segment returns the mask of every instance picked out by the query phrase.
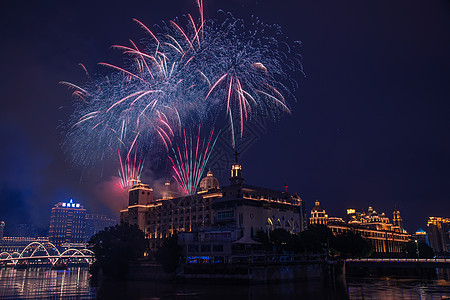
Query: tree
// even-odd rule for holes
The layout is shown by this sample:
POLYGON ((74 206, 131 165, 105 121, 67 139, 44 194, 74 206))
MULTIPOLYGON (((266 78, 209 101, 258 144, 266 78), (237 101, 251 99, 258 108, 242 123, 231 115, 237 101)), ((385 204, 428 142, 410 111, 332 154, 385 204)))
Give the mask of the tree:
POLYGON ((371 244, 365 239, 360 235, 351 231, 347 231, 336 236, 336 242, 333 246, 338 253, 339 251, 341 258, 356 258, 367 257, 371 254, 372 250, 371 244))
POLYGON ((329 228, 324 225, 310 225, 308 230, 299 233, 299 237, 304 248, 307 252, 314 253, 322 253, 329 250, 334 246, 335 242, 335 237, 329 228))
POLYGON ((284 229, 275 229, 268 234, 262 231, 257 231, 256 233, 255 240, 259 241, 267 251, 274 251, 278 252, 283 251, 288 251, 301 252, 303 251, 303 247, 299 238, 298 235, 292 234, 284 229))
POLYGON ((433 249, 430 247, 424 242, 420 242, 416 243, 415 241, 410 241, 406 246, 405 250, 407 258, 433 258, 434 256, 433 249))
POLYGON ((178 237, 176 234, 171 237, 167 239, 165 239, 161 247, 157 250, 156 255, 156 259, 161 265, 163 269, 166 273, 171 273, 175 272, 179 265, 180 260, 181 256, 181 248, 178 244, 178 237))
POLYGON ((101 270, 105 276, 110 278, 121 279, 125 278, 128 272, 128 266, 129 262, 144 257, 144 253, 148 248, 148 242, 145 238, 144 234, 137 225, 130 225, 126 223, 104 229, 93 236, 88 243, 88 247, 95 253, 95 260, 90 269, 91 274, 95 276, 101 270))

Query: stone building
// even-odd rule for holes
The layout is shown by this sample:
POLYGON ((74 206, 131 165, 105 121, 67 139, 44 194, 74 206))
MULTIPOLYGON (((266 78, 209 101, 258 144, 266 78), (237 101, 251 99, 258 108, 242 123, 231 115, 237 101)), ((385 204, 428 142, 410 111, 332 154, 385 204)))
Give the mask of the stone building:
POLYGON ((230 185, 221 187, 211 171, 200 182, 198 192, 192 195, 162 199, 153 199, 153 190, 147 185, 140 183, 132 187, 129 192, 129 202, 128 207, 120 212, 122 223, 136 224, 143 231, 150 242, 150 249, 154 250, 161 245, 163 239, 169 237, 175 233, 192 233, 188 239, 198 240, 198 236, 211 231, 223 231, 234 232, 228 243, 245 236, 254 237, 257 231, 265 231, 281 228, 296 233, 306 229, 306 218, 302 200, 298 195, 244 184, 241 164, 234 163, 231 170, 230 185))

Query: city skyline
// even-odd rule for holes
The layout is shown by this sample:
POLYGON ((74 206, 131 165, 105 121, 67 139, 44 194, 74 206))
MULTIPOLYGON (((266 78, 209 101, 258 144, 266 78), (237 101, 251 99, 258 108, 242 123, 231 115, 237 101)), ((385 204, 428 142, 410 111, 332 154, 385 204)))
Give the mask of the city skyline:
MULTIPOLYGON (((450 62, 447 55, 450 50, 450 22, 448 5, 436 1, 423 8, 420 1, 401 1, 389 4, 389 10, 384 9, 388 2, 366 4, 359 3, 276 4, 269 1, 241 1, 219 2, 205 1, 205 15, 213 15, 218 8, 232 12, 237 18, 249 19, 253 13, 268 24, 278 24, 291 39, 301 41, 305 76, 298 74, 297 102, 291 100, 292 116, 286 116, 259 132, 240 158, 247 183, 283 190, 286 183, 290 192, 297 192, 310 209, 316 199, 325 202, 330 215, 343 215, 347 208, 363 209, 372 206, 392 219, 391 214, 395 206, 401 211, 405 228, 412 232, 425 225, 429 216, 450 216, 450 196, 446 187, 450 174, 448 129, 450 62)), ((106 61, 121 63, 121 56, 109 47, 114 44, 127 44, 128 37, 138 40, 144 37, 131 18, 136 18, 150 25, 178 17, 187 12, 197 15, 195 1, 174 1, 169 3, 121 5, 108 2, 91 3, 85 2, 66 4, 61 3, 33 4, 23 13, 20 4, 8 3, 2 18, 2 38, 6 46, 0 50, 4 69, 0 85, 1 107, 0 135, 3 141, 0 151, 0 202, 7 217, 17 216, 18 223, 29 220, 45 228, 50 209, 55 203, 73 198, 94 212, 117 213, 121 203, 111 201, 111 177, 116 175, 116 167, 107 163, 98 170, 82 169, 71 164, 61 149, 61 123, 66 121, 72 110, 70 93, 66 88, 58 85, 59 81, 84 82, 86 76, 77 65, 80 61, 93 73, 105 73, 97 62, 106 61)), ((162 166, 145 171, 143 181, 156 188, 162 184, 170 172, 162 166)), ((228 168, 218 181, 227 180, 228 168)))

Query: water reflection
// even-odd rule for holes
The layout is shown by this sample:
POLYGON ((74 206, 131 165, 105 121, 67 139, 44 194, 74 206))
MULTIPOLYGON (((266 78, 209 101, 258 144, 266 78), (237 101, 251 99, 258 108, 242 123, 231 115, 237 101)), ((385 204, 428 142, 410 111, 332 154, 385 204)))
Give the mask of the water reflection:
POLYGON ((347 290, 343 281, 340 285, 335 285, 319 280, 318 281, 287 283, 259 284, 255 285, 237 284, 213 284, 209 283, 199 284, 160 284, 145 282, 131 282, 125 283, 119 287, 116 283, 103 283, 98 290, 98 295, 99 299, 110 299, 116 297, 116 299, 215 299, 229 299, 233 300, 242 299, 271 299, 275 300, 288 299, 348 299, 347 290))
POLYGON ((414 300, 418 299, 422 300, 429 299, 450 299, 450 282, 445 280, 430 280, 408 279, 378 278, 348 278, 347 280, 349 299, 403 299, 414 300))
POLYGON ((49 268, 30 268, 23 270, 17 270, 10 267, 5 269, 0 269, 0 299, 25 299, 48 298, 58 298, 73 297, 79 299, 90 299, 95 297, 95 289, 91 288, 89 282, 89 275, 86 268, 76 268, 64 271, 56 270, 52 270, 49 268))
POLYGON ((242 299, 271 299, 275 300, 288 299, 411 299, 450 299, 450 281, 444 279, 433 280, 379 278, 342 278, 334 280, 322 280, 303 282, 253 285, 240 284, 213 284, 209 283, 197 284, 167 284, 144 281, 103 282, 94 288, 90 286, 88 269, 84 268, 76 268, 66 271, 51 270, 47 268, 32 268, 24 270, 0 269, 0 299, 20 299, 53 298, 90 299, 94 298, 105 299, 227 299, 235 300, 242 299))

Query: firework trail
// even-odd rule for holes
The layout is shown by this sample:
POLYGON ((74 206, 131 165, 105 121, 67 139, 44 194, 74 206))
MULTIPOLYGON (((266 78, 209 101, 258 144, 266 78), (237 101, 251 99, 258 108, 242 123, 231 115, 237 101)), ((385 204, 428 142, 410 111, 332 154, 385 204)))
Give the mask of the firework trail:
POLYGON ((131 187, 137 183, 140 182, 144 164, 144 159, 141 154, 139 158, 136 150, 134 153, 134 155, 129 153, 123 159, 119 149, 117 152, 119 161, 120 167, 118 171, 120 180, 120 186, 124 189, 131 187))
MULTIPOLYGON (((204 21, 202 16, 200 24, 196 24, 190 15, 180 20, 171 21, 160 29, 166 34, 159 39, 169 46, 167 54, 172 57, 188 58, 184 70, 189 71, 183 78, 189 82, 189 87, 201 91, 202 99, 195 99, 197 105, 203 109, 202 122, 211 121, 216 124, 230 123, 232 131, 232 143, 234 148, 237 132, 242 139, 246 122, 255 121, 261 116, 270 117, 276 119, 280 112, 291 113, 286 97, 295 99, 293 92, 297 87, 297 83, 289 75, 296 71, 303 73, 300 55, 298 51, 301 44, 296 42, 290 44, 281 40, 285 39, 280 28, 275 25, 267 25, 255 17, 249 25, 242 20, 236 19, 230 14, 219 12, 220 19, 204 21)), ((199 7, 203 7, 202 2, 199 7)))
MULTIPOLYGON (((220 128, 230 124, 232 133, 231 144, 235 147, 236 138, 243 138, 246 124, 261 117, 277 118, 281 112, 291 113, 286 98, 296 98, 292 95, 298 84, 288 76, 294 71, 302 71, 301 58, 298 52, 298 43, 288 43, 278 26, 264 24, 255 17, 249 25, 227 13, 219 12, 218 18, 205 20, 203 13, 203 0, 196 0, 201 14, 198 21, 190 15, 161 24, 152 30, 138 20, 134 20, 143 30, 148 38, 139 44, 131 41, 129 46, 114 45, 124 56, 123 66, 100 62, 109 72, 107 76, 92 78, 84 67, 89 83, 81 87, 72 83, 62 82, 73 91, 74 111, 66 128, 65 149, 72 154, 74 162, 86 167, 117 155, 119 159, 119 173, 124 187, 134 180, 139 180, 143 167, 144 157, 150 152, 163 150, 173 154, 174 149, 184 149, 185 155, 181 157, 181 152, 171 158, 176 174, 176 179, 186 193, 192 193, 196 188, 205 165, 197 163, 200 132, 195 143, 191 134, 188 139, 183 128, 193 131, 195 124, 210 124, 220 128)), ((203 162, 207 162, 210 152, 203 154, 203 162)), ((213 148, 216 138, 208 150, 213 148)))
POLYGON ((218 137, 218 134, 214 139, 214 127, 212 130, 208 138, 200 139, 201 133, 201 125, 199 125, 197 135, 186 135, 184 128, 182 138, 181 145, 171 149, 172 153, 169 157, 175 174, 173 177, 179 185, 183 192, 187 195, 195 194, 205 169, 218 137))

